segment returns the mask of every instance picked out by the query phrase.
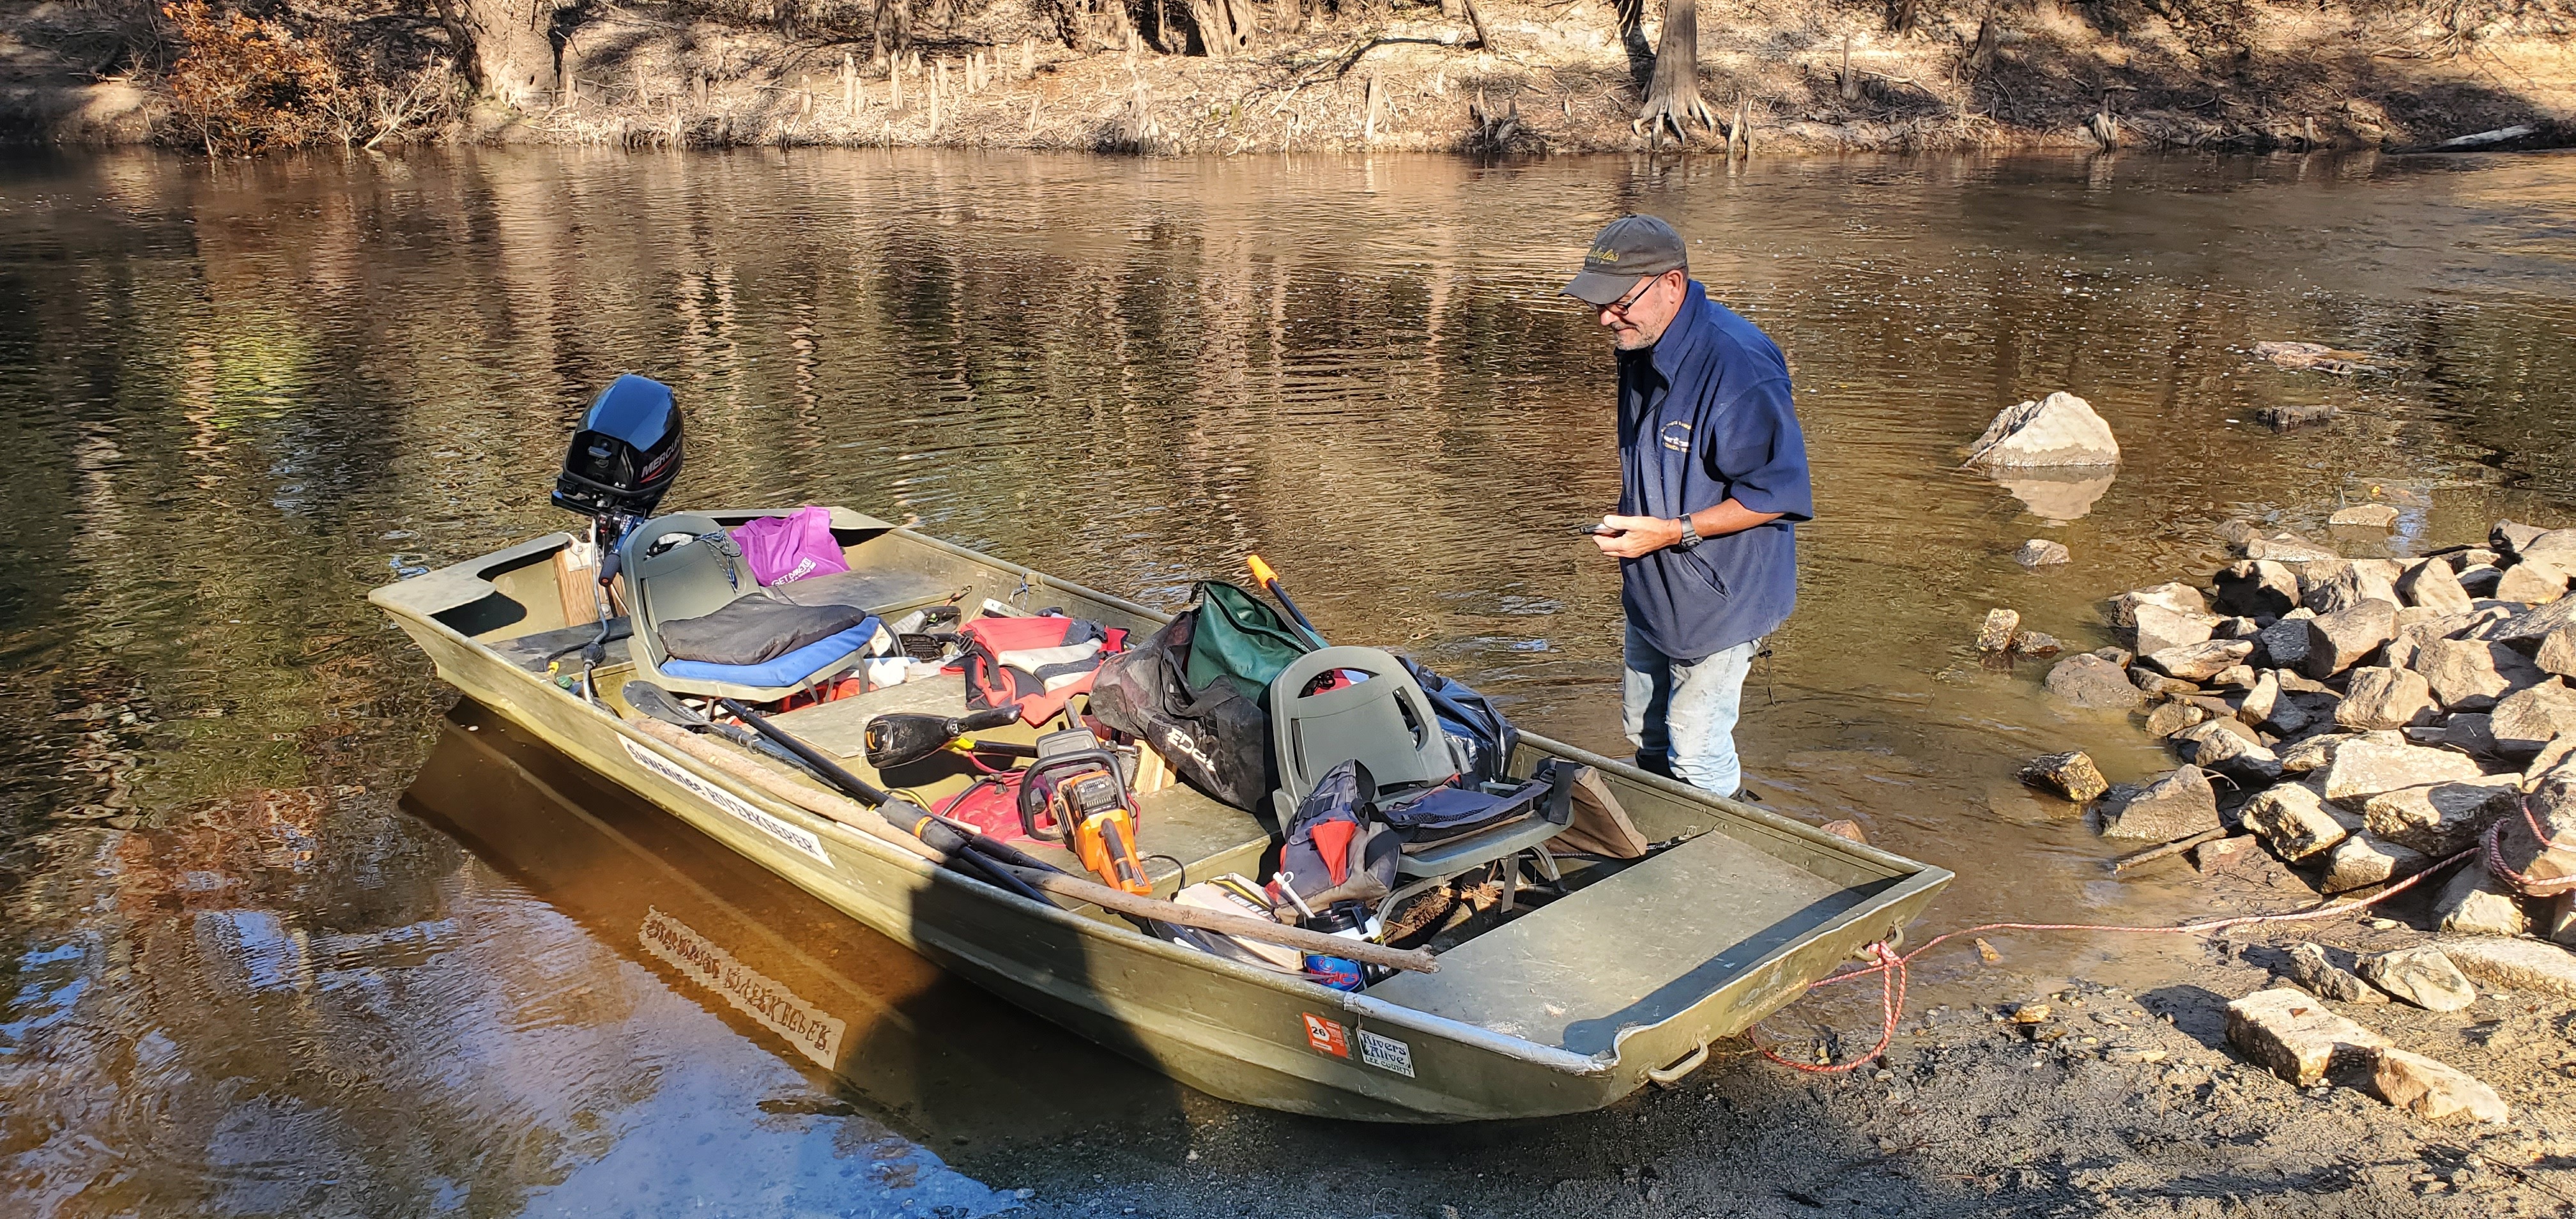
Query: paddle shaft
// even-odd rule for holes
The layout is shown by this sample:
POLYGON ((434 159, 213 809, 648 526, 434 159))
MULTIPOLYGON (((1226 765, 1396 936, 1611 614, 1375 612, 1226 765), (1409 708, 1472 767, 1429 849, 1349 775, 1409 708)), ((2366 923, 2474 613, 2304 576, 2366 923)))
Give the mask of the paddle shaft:
MULTIPOLYGON (((1127 914, 1414 972, 1437 972, 1436 958, 1428 951, 1395 949, 1283 925, 1271 921, 1134 895, 1070 874, 993 859, 994 865, 1033 887, 1127 914)), ((947 863, 946 854, 899 828, 875 810, 848 799, 797 784, 753 758, 732 752, 668 723, 641 717, 627 720, 640 731, 767 794, 812 813, 859 830, 936 864, 947 863)), ((1034 864, 1037 860, 1012 850, 1034 864)))
POLYGON ((1247 557, 1247 563, 1257 583, 1275 596, 1291 617, 1317 647, 1327 646, 1324 639, 1287 593, 1281 580, 1270 566, 1256 554, 1247 557))

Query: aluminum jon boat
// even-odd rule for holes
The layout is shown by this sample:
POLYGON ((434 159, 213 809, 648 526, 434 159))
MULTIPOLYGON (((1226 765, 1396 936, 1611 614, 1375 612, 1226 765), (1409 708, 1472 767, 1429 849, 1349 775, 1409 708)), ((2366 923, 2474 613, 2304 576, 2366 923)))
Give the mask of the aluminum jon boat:
MULTIPOLYGON (((1194 1088, 1245 1104, 1335 1118, 1408 1123, 1508 1119, 1589 1111, 1698 1068, 1712 1043, 1738 1034, 1875 941, 1895 939, 1951 874, 1524 732, 1512 774, 1555 756, 1596 767, 1645 838, 1666 846, 1634 862, 1569 863, 1566 895, 1519 911, 1442 950, 1437 972, 1400 974, 1351 993, 1158 940, 1100 908, 1033 901, 962 876, 742 782, 633 728, 617 692, 634 668, 619 641, 596 672, 597 704, 550 677, 549 659, 595 635, 589 576, 562 559, 577 539, 558 532, 374 590, 370 595, 428 654, 442 678, 505 719, 838 910, 988 990, 1194 1088)), ((870 611, 888 618, 955 599, 1062 608, 1075 616, 1150 634, 1168 615, 839 507, 830 525, 870 611)), ((1258 873, 1273 840, 1260 821, 1183 785, 1144 795, 1138 833, 1160 897, 1186 877, 1258 873)), ((879 711, 961 707, 962 685, 953 678, 899 684, 773 716, 772 721, 874 782, 860 755, 862 726, 879 711)), ((780 511, 707 512, 726 527, 780 511)))

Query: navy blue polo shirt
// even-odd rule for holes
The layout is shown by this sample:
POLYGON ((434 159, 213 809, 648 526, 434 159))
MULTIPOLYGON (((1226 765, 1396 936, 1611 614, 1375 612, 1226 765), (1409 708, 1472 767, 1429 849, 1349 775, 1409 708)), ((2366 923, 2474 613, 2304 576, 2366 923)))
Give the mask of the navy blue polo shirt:
POLYGON ((1734 500, 1750 511, 1781 514, 1780 518, 1751 529, 1706 539, 1693 550, 1674 546, 1622 561, 1625 613, 1653 647, 1676 660, 1695 660, 1770 634, 1794 608, 1796 587, 1794 523, 1811 519, 1813 510, 1807 463, 1786 363, 1780 349, 1751 322, 1709 299, 1701 284, 1691 280, 1680 312, 1653 348, 1619 353, 1619 418, 1623 479, 1619 514, 1673 519, 1734 500))

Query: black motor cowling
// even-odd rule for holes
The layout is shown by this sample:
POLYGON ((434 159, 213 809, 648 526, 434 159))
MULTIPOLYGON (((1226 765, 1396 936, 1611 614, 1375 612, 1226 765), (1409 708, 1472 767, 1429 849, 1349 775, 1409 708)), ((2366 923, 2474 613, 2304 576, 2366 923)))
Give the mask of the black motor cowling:
POLYGON ((671 389, 662 383, 632 373, 621 376, 593 401, 572 439, 551 501, 559 507, 594 518, 646 518, 652 513, 676 477, 681 464, 682 424, 671 389))

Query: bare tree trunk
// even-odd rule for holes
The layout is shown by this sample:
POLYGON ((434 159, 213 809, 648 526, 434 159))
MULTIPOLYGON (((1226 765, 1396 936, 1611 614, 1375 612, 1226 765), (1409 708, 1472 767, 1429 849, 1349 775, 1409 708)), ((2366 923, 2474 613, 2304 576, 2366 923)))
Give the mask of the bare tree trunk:
POLYGON ((912 44, 912 17, 910 0, 875 0, 873 15, 873 29, 877 56, 892 65, 912 44))
POLYGON ((1668 126, 1678 141, 1686 143, 1686 124, 1694 119, 1713 130, 1717 118, 1698 94, 1698 55, 1695 0, 1666 0, 1663 26, 1660 31, 1650 86, 1636 125, 1650 134, 1650 143, 1658 141, 1663 130, 1668 126))
POLYGON ((556 0, 435 0, 436 11, 452 37, 459 41, 459 52, 468 78, 478 91, 514 108, 523 108, 536 97, 554 92, 558 86, 555 50, 550 36, 556 0))
POLYGON ((1303 0, 1275 0, 1273 21, 1275 30, 1282 34, 1296 34, 1302 32, 1304 25, 1303 0))

